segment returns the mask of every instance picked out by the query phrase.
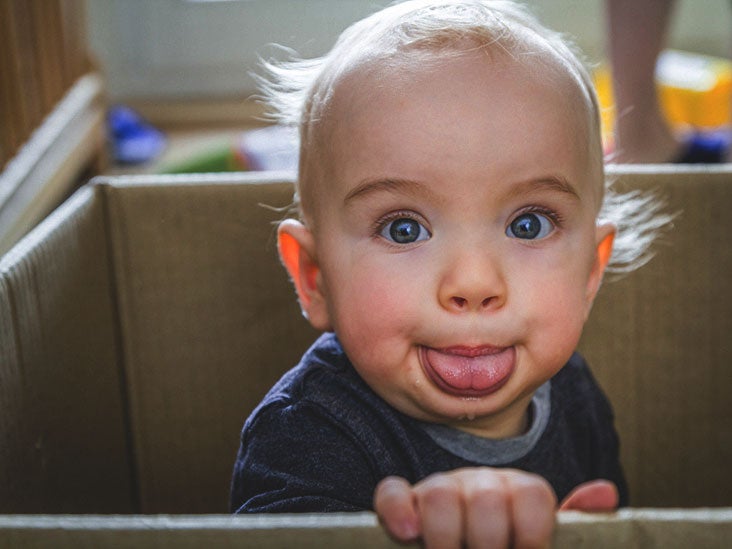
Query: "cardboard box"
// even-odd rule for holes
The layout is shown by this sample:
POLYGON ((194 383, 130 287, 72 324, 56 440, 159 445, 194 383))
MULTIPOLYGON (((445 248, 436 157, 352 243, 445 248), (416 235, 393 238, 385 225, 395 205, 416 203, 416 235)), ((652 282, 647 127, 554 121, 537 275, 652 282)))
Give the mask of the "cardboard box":
MULTIPOLYGON (((372 514, 227 517, 230 472, 244 418, 281 373, 293 365, 316 335, 299 314, 294 294, 276 257, 274 223, 291 200, 292 186, 288 176, 259 174, 123 177, 97 180, 79 191, 0 260, 0 514, 0 546, 161 546, 391 546, 372 514)), ((723 547, 732 540, 732 402, 732 285, 732 168, 652 167, 614 172, 623 187, 659 190, 669 201, 669 210, 682 212, 651 263, 627 277, 604 284, 580 346, 614 404, 633 507, 610 515, 561 514, 554 544, 569 547, 723 547)))

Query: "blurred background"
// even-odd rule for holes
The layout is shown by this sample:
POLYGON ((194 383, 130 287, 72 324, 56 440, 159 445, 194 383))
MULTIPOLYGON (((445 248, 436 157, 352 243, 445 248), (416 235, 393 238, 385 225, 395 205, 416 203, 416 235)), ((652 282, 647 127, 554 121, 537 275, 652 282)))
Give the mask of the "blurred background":
MULTIPOLYGON (((270 44, 275 43, 291 47, 304 56, 320 55, 327 51, 341 31, 352 22, 392 2, 363 0, 91 0, 88 6, 89 40, 91 48, 105 72, 110 98, 119 101, 138 99, 228 98, 245 96, 255 88, 248 72, 256 69, 257 57, 271 54, 270 44)), ((670 48, 728 57, 732 52, 732 16, 728 0, 678 0, 670 36, 670 48)), ((598 62, 605 58, 605 21, 603 0, 525 0, 547 26, 572 35, 591 61, 598 62)))

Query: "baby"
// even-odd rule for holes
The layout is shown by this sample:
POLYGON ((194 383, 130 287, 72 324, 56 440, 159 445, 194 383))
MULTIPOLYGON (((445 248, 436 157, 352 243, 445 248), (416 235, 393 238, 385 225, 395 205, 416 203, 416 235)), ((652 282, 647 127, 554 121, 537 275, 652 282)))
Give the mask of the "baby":
POLYGON ((611 211, 622 204, 624 216, 635 216, 633 199, 606 195, 597 101, 587 71, 560 37, 539 25, 519 4, 486 0, 413 0, 391 6, 349 27, 325 58, 271 66, 275 80, 268 85, 269 99, 285 122, 300 124, 301 146, 296 201, 300 218, 284 220, 278 229, 279 253, 295 287, 304 316, 323 334, 298 364, 275 385, 244 425, 232 486, 232 509, 237 512, 309 512, 375 510, 387 531, 399 541, 421 540, 437 547, 547 543, 559 499, 563 509, 610 510, 627 502, 611 408, 582 358, 574 352, 615 245, 613 260, 629 265, 644 257, 655 221, 647 202, 634 203, 644 209, 635 235, 619 231, 611 211))

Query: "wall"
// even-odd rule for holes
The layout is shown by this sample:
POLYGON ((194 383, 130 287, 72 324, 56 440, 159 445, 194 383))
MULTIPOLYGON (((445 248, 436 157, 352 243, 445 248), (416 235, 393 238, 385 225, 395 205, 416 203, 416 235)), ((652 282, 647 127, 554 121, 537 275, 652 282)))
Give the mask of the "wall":
MULTIPOLYGON (((272 56, 272 44, 277 43, 293 48, 306 57, 321 54, 331 45, 341 30, 351 22, 391 2, 383 0, 224 0, 207 2, 186 0, 91 0, 88 4, 89 34, 93 50, 106 73, 112 98, 117 100, 131 97, 178 98, 249 95, 254 89, 249 72, 256 69, 258 56, 272 56)), ((732 17, 728 0, 679 0, 669 45, 677 48, 724 56, 731 51, 732 17)), ((604 39, 604 0, 527 0, 547 25, 575 36, 578 43, 592 61, 602 59, 604 39)))

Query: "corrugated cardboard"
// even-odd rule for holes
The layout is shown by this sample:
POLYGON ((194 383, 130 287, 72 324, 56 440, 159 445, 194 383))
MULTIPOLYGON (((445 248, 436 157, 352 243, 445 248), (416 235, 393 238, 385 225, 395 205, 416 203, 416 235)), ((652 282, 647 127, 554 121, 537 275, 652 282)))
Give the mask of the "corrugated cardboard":
MULTIPOLYGON (((262 515, 256 516, 193 515, 68 516, 0 516, 0 543, 4 547, 70 547, 114 547, 118 549, 136 549, 142 547, 174 547, 178 549, 197 549, 201 547, 266 549, 287 548, 319 549, 334 547, 361 549, 402 547, 388 538, 372 513, 347 514, 262 515)), ((610 515, 590 515, 573 512, 562 512, 559 517, 552 546, 571 549, 687 548, 700 549, 728 547, 732 534, 732 509, 670 510, 648 509, 626 509, 610 515)))
POLYGON ((670 211, 679 213, 672 231, 657 245, 657 255, 647 266, 621 280, 603 285, 581 345, 603 387, 611 396, 621 434, 623 460, 634 505, 686 507, 732 505, 732 475, 728 474, 732 457, 732 323, 732 229, 727 211, 732 204, 732 172, 729 167, 712 171, 702 169, 682 171, 670 166, 659 172, 659 168, 636 168, 620 180, 624 187, 657 189, 668 201, 670 211))
MULTIPOLYGON (((291 199, 291 181, 283 175, 229 174, 218 176, 173 176, 101 179, 81 190, 0 260, 0 513, 0 546, 141 546, 249 545, 262 547, 343 545, 382 546, 390 544, 370 515, 226 517, 229 479, 242 421, 268 388, 299 356, 316 335, 299 314, 294 294, 277 260, 273 225, 291 199)), ((633 508, 609 515, 561 514, 556 545, 569 547, 672 546, 722 547, 732 536, 732 477, 726 470, 732 459, 732 368, 729 363, 732 292, 728 282, 732 271, 732 173, 731 169, 649 167, 615 172, 624 187, 659 190, 681 214, 650 265, 602 288, 581 346, 614 404, 633 508)))

